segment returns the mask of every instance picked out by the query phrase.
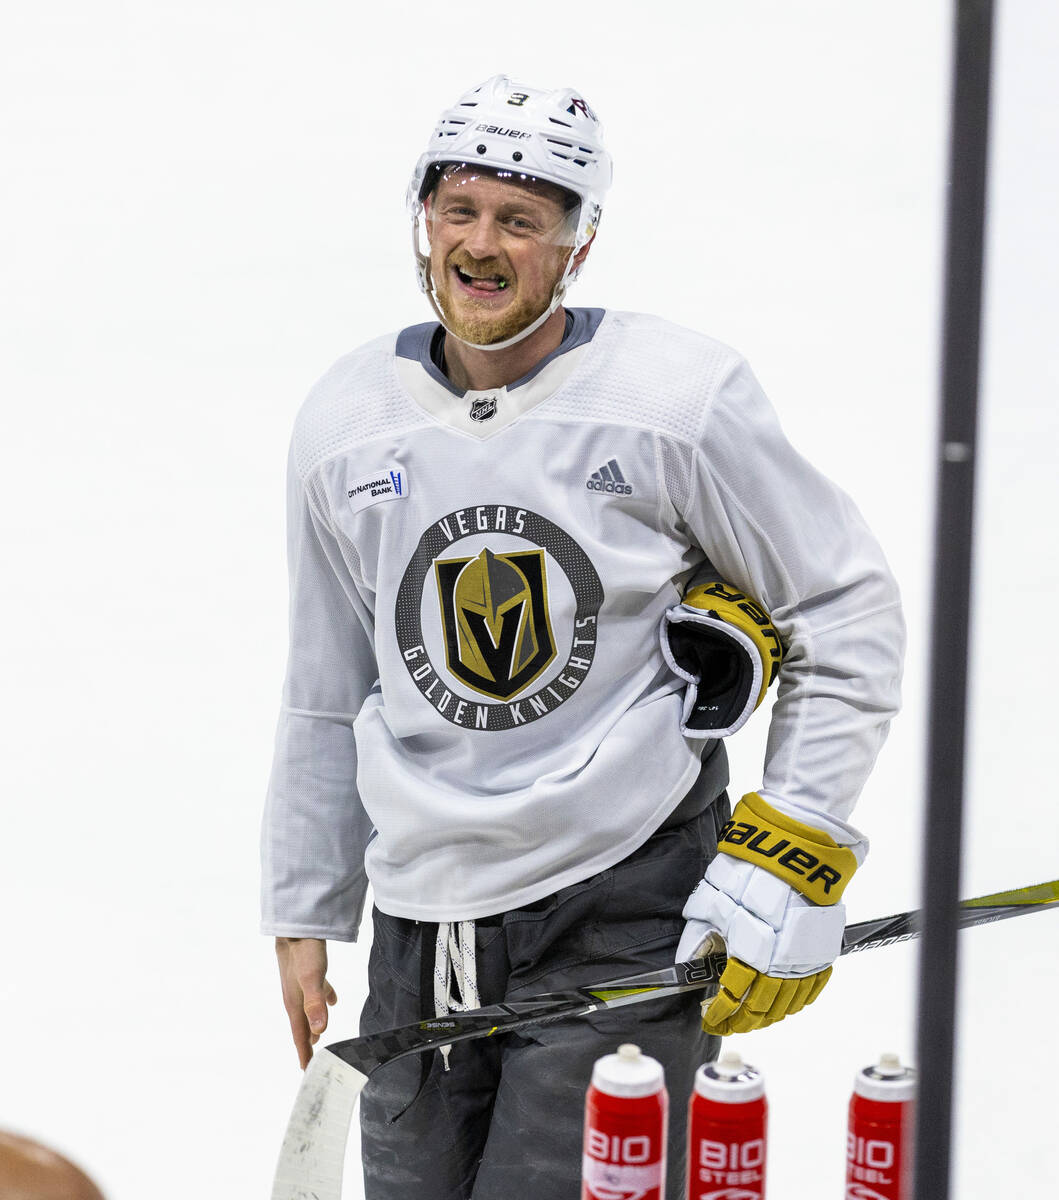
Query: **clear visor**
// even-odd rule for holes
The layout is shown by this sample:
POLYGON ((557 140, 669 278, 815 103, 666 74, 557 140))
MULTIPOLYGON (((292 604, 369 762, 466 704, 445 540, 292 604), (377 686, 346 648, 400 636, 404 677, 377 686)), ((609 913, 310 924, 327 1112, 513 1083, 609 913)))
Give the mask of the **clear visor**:
POLYGON ((527 241, 549 246, 574 247, 577 239, 580 200, 575 194, 547 181, 514 170, 498 169, 471 163, 454 163, 431 167, 428 171, 421 194, 425 232, 430 241, 438 234, 456 234, 481 226, 486 242, 527 241))

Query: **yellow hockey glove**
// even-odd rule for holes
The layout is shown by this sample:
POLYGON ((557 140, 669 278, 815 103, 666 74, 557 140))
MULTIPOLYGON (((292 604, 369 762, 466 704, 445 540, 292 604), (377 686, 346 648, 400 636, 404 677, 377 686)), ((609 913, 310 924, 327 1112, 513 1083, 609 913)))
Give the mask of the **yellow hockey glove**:
POLYGON ((846 914, 839 897, 868 848, 863 840, 849 846, 839 845, 829 834, 779 812, 755 792, 745 796, 720 834, 719 852, 682 912, 688 922, 676 954, 678 962, 699 955, 710 941, 723 940, 729 956, 716 997, 703 1003, 703 1029, 722 1035, 764 1027, 794 1013, 815 1000, 831 975, 831 965, 841 949, 846 914))

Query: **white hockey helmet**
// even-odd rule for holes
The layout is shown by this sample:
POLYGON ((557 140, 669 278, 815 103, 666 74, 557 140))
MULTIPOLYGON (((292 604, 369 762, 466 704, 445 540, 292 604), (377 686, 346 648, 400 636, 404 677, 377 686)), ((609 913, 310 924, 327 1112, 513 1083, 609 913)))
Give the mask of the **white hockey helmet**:
POLYGON ((549 308, 523 330, 503 342, 475 347, 488 350, 501 349, 527 337, 557 309, 580 269, 573 264, 577 254, 591 239, 599 224, 604 198, 612 178, 612 161, 601 141, 601 123, 578 92, 571 88, 545 90, 515 83, 499 74, 463 95, 454 107, 443 111, 417 164, 406 195, 413 225, 413 244, 419 285, 449 333, 430 273, 429 253, 420 248, 420 219, 426 197, 433 191, 445 165, 483 166, 519 179, 531 178, 554 184, 577 198, 578 205, 562 237, 562 244, 572 246, 566 270, 555 286, 549 308))

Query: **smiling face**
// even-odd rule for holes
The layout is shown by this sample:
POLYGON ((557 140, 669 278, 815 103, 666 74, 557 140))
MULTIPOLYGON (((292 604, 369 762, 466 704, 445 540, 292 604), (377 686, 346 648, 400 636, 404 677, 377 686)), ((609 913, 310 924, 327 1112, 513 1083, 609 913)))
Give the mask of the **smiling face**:
POLYGON ((426 205, 426 227, 430 244, 430 269, 438 303, 445 316, 446 326, 461 340, 479 345, 493 344, 514 336, 547 310, 570 255, 569 222, 562 189, 535 180, 502 178, 466 166, 445 171, 426 205))

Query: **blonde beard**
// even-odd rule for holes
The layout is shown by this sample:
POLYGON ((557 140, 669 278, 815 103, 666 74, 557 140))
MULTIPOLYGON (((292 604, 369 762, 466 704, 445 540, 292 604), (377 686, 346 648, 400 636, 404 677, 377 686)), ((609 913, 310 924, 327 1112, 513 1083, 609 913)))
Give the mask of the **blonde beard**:
POLYGON ((483 311, 479 316, 466 310, 474 302, 467 302, 456 312, 456 306, 449 303, 452 291, 446 278, 443 283, 435 283, 436 298, 439 306, 445 317, 445 325, 448 331, 461 340, 474 345, 488 345, 504 341, 518 334, 546 311, 550 303, 550 298, 544 303, 527 299, 517 301, 498 315, 483 311))
POLYGON ((517 335, 548 311, 557 285, 564 275, 573 250, 566 247, 554 247, 554 276, 545 298, 518 298, 499 313, 494 313, 484 302, 477 312, 475 302, 461 295, 461 304, 452 303, 453 288, 449 272, 450 266, 481 274, 494 274, 509 279, 510 273, 499 258, 474 260, 462 253, 453 254, 438 274, 431 273, 431 280, 438 306, 445 317, 445 326, 457 338, 472 345, 487 346, 503 342, 517 335))

